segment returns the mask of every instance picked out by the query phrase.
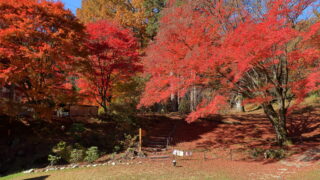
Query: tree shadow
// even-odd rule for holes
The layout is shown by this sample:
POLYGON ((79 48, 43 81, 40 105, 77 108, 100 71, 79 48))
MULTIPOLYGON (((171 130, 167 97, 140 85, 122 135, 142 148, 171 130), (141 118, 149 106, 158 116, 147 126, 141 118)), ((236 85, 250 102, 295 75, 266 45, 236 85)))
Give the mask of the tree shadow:
MULTIPOLYGON (((173 140, 171 144, 174 145, 184 142, 192 142, 202 138, 201 135, 210 132, 214 131, 221 124, 222 124, 223 117, 219 115, 217 115, 213 117, 215 118, 204 118, 191 123, 187 123, 185 120, 181 119, 181 120, 177 122, 175 131, 173 134, 173 140)), ((214 143, 208 141, 208 146, 212 146, 213 144, 214 143)), ((202 147, 205 148, 205 146, 202 147)))
POLYGON ((250 142, 255 141, 254 147, 260 144, 268 144, 269 139, 263 139, 265 134, 271 134, 273 131, 266 118, 264 118, 260 115, 245 115, 237 116, 233 115, 225 116, 216 116, 198 121, 189 124, 181 122, 179 125, 179 129, 176 133, 174 137, 176 144, 183 142, 188 142, 195 141, 197 147, 208 148, 217 147, 221 147, 228 148, 235 144, 247 144, 250 142), (196 141, 202 139, 198 142, 196 141))
POLYGON ((46 176, 41 176, 37 177, 24 179, 25 180, 44 180, 48 178, 50 176, 48 175, 44 175, 46 176))
POLYGON ((319 129, 320 125, 320 118, 318 117, 318 113, 316 113, 316 109, 317 108, 308 106, 293 112, 289 117, 288 120, 288 129, 290 136, 294 139, 292 140, 299 141, 303 140, 306 141, 310 141, 319 140, 320 132, 318 132, 318 135, 316 130, 319 129), (309 136, 302 136, 305 134, 309 134, 309 136))
MULTIPOLYGON (((175 145, 187 149, 199 149, 210 150, 217 148, 239 150, 266 149, 279 149, 276 142, 274 130, 269 121, 263 114, 241 114, 237 115, 217 115, 202 119, 189 124, 183 120, 179 121, 175 133, 172 135, 174 140, 172 145, 175 145)), ((292 156, 299 154, 304 153, 309 157, 309 161, 315 161, 320 159, 320 152, 318 152, 316 147, 320 145, 320 131, 319 108, 315 107, 306 107, 292 113, 288 120, 288 129, 290 137, 294 140, 294 146, 286 147, 285 149, 291 152, 292 156), (309 153, 313 149, 315 153, 309 153)), ((266 160, 263 158, 258 160, 267 163, 272 163, 278 161, 277 159, 271 160, 266 160)))

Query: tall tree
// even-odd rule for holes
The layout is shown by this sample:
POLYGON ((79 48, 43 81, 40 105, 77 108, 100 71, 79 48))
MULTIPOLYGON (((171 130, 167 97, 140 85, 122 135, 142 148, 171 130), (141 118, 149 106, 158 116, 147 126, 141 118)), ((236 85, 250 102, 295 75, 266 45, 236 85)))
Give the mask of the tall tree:
MULTIPOLYGON (((31 107, 38 115, 52 113, 44 113, 47 108, 52 109, 57 104, 61 103, 71 93, 66 87, 68 80, 67 78, 73 73, 79 58, 84 55, 82 45, 85 38, 84 28, 70 11, 64 9, 62 2, 54 2, 43 0, 23 0, 19 1, 11 0, 0 0, 0 82, 2 86, 10 86, 20 94, 19 107, 31 107)), ((2 110, 6 109, 11 113, 9 106, 2 101, 2 110)))
MULTIPOLYGON (((146 105, 150 105, 155 102, 159 102, 166 99, 168 95, 177 94, 183 96, 190 90, 194 92, 195 86, 201 85, 197 76, 197 72, 203 63, 205 64, 207 59, 211 56, 211 48, 212 48, 210 40, 217 38, 219 38, 216 34, 215 21, 213 21, 213 16, 209 14, 207 15, 196 9, 197 4, 190 1, 190 3, 182 2, 177 4, 169 3, 169 8, 165 8, 163 11, 163 16, 160 21, 160 28, 154 42, 153 41, 147 49, 147 55, 144 61, 146 71, 152 75, 151 79, 147 84, 145 95, 141 100, 142 104, 146 105), (153 95, 157 93, 157 97, 153 95)), ((191 93, 194 100, 195 100, 195 93, 191 93)))
POLYGON ((141 45, 145 45, 147 36, 146 33, 147 22, 147 18, 144 5, 144 0, 82 0, 82 7, 77 10, 77 15, 81 21, 85 23, 98 21, 101 20, 108 20, 117 21, 121 25, 126 28, 131 28, 135 35, 139 38, 141 45))
POLYGON ((172 92, 185 92, 195 85, 201 86, 213 89, 212 97, 199 104, 197 110, 189 114, 188 121, 192 121, 198 118, 217 111, 230 95, 232 91, 240 92, 250 100, 260 104, 273 127, 279 144, 283 145, 289 142, 286 124, 287 116, 294 104, 298 104, 311 91, 319 87, 319 50, 311 46, 303 46, 305 42, 319 37, 320 23, 316 23, 302 31, 297 30, 295 25, 305 9, 311 5, 313 1, 305 0, 273 0, 265 2, 261 14, 253 13, 248 10, 226 9, 222 8, 225 1, 217 1, 209 6, 205 5, 208 1, 203 4, 193 1, 188 1, 182 6, 172 6, 161 20, 160 29, 155 41, 148 50, 145 61, 146 71, 152 76, 147 84, 144 95, 139 106, 147 106, 157 102, 167 100, 172 92), (277 106, 276 108, 273 103, 275 99, 277 106), (175 88, 170 86, 175 83, 175 88))
POLYGON ((165 6, 166 2, 166 0, 144 0, 144 4, 145 12, 147 18, 147 22, 146 33, 149 39, 154 40, 152 39, 156 36, 159 26, 159 20, 161 15, 160 13, 165 6))
POLYGON ((130 30, 121 28, 118 24, 102 20, 92 23, 87 24, 87 32, 89 35, 88 49, 90 50, 90 55, 88 60, 86 61, 87 65, 83 73, 83 77, 78 81, 81 91, 80 92, 95 100, 98 104, 102 106, 106 113, 113 97, 113 88, 120 82, 128 80, 138 72, 142 70, 142 67, 139 63, 139 55, 137 42, 130 30))

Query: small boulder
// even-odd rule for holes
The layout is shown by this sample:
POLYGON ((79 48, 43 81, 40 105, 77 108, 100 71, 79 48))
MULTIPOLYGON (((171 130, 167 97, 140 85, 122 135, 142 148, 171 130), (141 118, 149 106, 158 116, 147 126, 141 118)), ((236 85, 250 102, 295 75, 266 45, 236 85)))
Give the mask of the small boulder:
POLYGON ((24 173, 30 173, 34 172, 34 169, 30 169, 28 170, 22 172, 24 173))

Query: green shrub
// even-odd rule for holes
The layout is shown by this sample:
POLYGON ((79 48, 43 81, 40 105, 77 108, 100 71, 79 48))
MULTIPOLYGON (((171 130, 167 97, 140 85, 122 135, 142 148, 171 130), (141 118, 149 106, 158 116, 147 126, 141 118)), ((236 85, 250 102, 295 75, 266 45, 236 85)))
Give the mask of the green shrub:
POLYGON ((94 146, 93 146, 89 148, 88 148, 86 152, 86 156, 84 160, 90 163, 91 163, 98 159, 99 157, 98 147, 94 146))
POLYGON ((115 152, 110 155, 110 159, 114 160, 116 156, 116 153, 115 152))
POLYGON ((53 151, 54 155, 48 155, 48 161, 49 161, 51 165, 56 164, 60 159, 65 161, 63 162, 73 163, 80 162, 84 160, 91 163, 92 162, 99 158, 99 154, 98 147, 94 146, 91 147, 86 150, 84 147, 77 143, 71 146, 72 145, 67 145, 67 143, 63 141, 62 141, 55 145, 52 149, 52 153, 53 151))
POLYGON ((264 157, 268 159, 281 159, 286 157, 286 151, 283 149, 269 149, 264 152, 264 157))
POLYGON ((122 144, 123 149, 128 150, 128 149, 137 147, 137 140, 138 136, 136 135, 137 136, 133 136, 129 134, 124 134, 124 140, 122 141, 120 141, 121 146, 122 144))
POLYGON ((250 151, 249 152, 249 153, 252 158, 260 158, 264 157, 266 159, 280 159, 285 158, 287 154, 285 150, 283 149, 269 149, 265 150, 260 148, 255 148, 250 151))
POLYGON ((259 148, 255 148, 249 151, 249 155, 253 158, 257 158, 262 157, 264 153, 264 149, 259 148))
POLYGON ((52 166, 58 163, 61 158, 60 156, 57 156, 49 154, 48 157, 48 161, 49 161, 51 166, 52 166))
POLYGON ((81 149, 74 149, 71 151, 70 158, 70 162, 72 163, 81 162, 84 158, 84 151, 81 149))
POLYGON ((121 147, 117 145, 115 146, 114 147, 114 152, 119 152, 121 149, 121 147))
POLYGON ((57 145, 53 147, 52 152, 54 153, 60 157, 67 162, 70 162, 70 154, 72 150, 72 146, 66 144, 66 142, 62 141, 60 141, 57 145))

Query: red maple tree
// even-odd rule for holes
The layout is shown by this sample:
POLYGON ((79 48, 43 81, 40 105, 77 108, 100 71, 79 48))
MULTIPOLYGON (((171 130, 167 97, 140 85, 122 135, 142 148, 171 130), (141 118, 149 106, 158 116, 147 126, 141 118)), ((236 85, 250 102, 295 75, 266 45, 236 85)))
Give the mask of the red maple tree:
MULTIPOLYGON (((84 27, 69 10, 65 10, 62 3, 43 0, 0 0, 0 79, 1 87, 13 87, 15 94, 19 94, 19 98, 15 103, 20 107, 30 107, 35 111, 42 114, 52 114, 51 111, 56 105, 66 100, 65 98, 71 95, 70 91, 66 90, 65 85, 68 81, 68 77, 72 75, 77 63, 77 59, 83 55, 83 51, 82 45, 85 39, 84 27)), ((2 110, 7 109, 8 113, 12 113, 14 108, 11 100, 8 104, 4 99, 1 104, 2 110)))
POLYGON ((89 39, 87 45, 90 54, 88 60, 86 61, 87 65, 83 73, 83 76, 78 81, 79 86, 82 94, 86 95, 89 99, 94 100, 103 107, 106 113, 113 96, 112 89, 115 84, 119 82, 124 81, 142 70, 142 66, 139 62, 139 56, 137 40, 130 31, 121 27, 115 23, 104 21, 99 21, 97 22, 87 24, 87 32, 89 35, 89 39))
POLYGON ((145 91, 139 106, 147 106, 160 101, 166 101, 172 93, 180 92, 181 97, 194 85, 212 89, 212 97, 204 99, 198 106, 197 110, 189 114, 188 121, 193 121, 208 114, 216 113, 220 106, 224 104, 230 96, 230 92, 235 91, 244 94, 248 102, 254 102, 260 104, 274 128, 278 143, 282 145, 288 142, 288 134, 286 126, 287 116, 294 104, 298 104, 310 92, 316 89, 319 82, 319 49, 303 45, 312 38, 319 37, 320 24, 316 23, 302 31, 295 28, 304 9, 311 5, 314 1, 306 0, 297 1, 289 0, 273 0, 263 6, 264 12, 258 15, 249 11, 236 11, 233 7, 228 10, 222 9, 224 2, 217 3, 212 2, 212 9, 208 9, 206 5, 188 1, 178 6, 174 5, 165 10, 165 14, 161 21, 160 29, 156 39, 147 51, 147 56, 144 63, 146 71, 151 77, 149 82, 147 82, 145 91), (276 101, 277 107, 272 103, 276 101))

